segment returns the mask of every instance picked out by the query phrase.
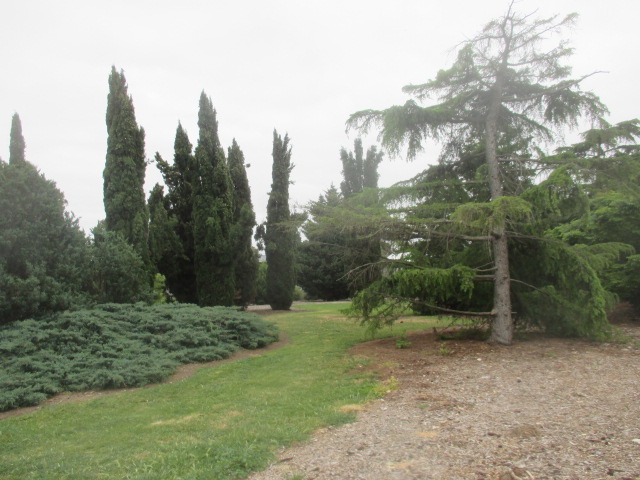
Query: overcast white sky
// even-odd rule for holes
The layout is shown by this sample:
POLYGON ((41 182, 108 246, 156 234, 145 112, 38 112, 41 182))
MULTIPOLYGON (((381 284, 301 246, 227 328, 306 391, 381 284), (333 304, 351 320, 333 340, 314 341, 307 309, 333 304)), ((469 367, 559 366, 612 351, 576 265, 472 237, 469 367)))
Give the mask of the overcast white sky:
MULTIPOLYGON (((410 83, 423 83, 455 60, 455 46, 479 31, 485 23, 505 12, 509 0, 326 0, 322 1, 270 0, 183 0, 179 2, 162 0, 25 0, 0 2, 0 157, 7 161, 11 116, 20 113, 28 158, 65 193, 70 208, 87 231, 103 217, 102 182, 107 136, 105 121, 108 76, 112 65, 124 70, 139 124, 146 129, 146 155, 151 160, 156 151, 171 161, 176 127, 181 120, 195 146, 197 139, 197 113, 199 94, 203 90, 211 97, 218 114, 220 138, 226 149, 235 137, 251 166, 248 172, 257 218, 264 220, 271 179, 272 131, 289 134, 293 148, 292 204, 304 205, 341 180, 340 147, 352 148, 355 134, 345 135, 345 121, 352 112, 368 108, 383 108, 407 101, 400 87, 410 83)), ((517 10, 528 13, 537 9, 540 16, 579 12, 578 26, 569 34, 576 52, 571 61, 576 76, 598 70, 610 72, 587 79, 583 87, 598 94, 611 110, 611 123, 640 116, 640 35, 637 30, 640 0, 519 0, 517 10)), ((437 159, 435 147, 414 163, 386 159, 379 169, 383 187, 407 178, 437 159)), ((161 179, 153 163, 147 169, 147 192, 161 179)), ((364 139, 366 149, 376 138, 364 139)))

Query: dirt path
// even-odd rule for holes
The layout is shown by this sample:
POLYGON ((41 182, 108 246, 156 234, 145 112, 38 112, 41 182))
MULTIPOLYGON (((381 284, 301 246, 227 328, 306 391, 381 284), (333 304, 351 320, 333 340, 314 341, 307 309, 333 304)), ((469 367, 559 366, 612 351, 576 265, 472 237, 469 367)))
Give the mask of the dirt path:
MULTIPOLYGON (((640 479, 640 343, 617 344, 595 344, 579 340, 535 339, 517 342, 513 347, 493 347, 481 342, 437 342, 432 332, 409 335, 410 349, 397 349, 393 339, 379 340, 356 346, 351 353, 362 358, 375 358, 376 369, 388 379, 389 387, 398 387, 382 399, 373 402, 360 412, 356 423, 319 431, 310 442, 280 452, 280 460, 264 472, 254 474, 250 480, 299 479, 309 480, 360 479, 517 480, 522 479, 551 480, 640 479)), ((640 342, 640 323, 620 326, 626 333, 640 342)))

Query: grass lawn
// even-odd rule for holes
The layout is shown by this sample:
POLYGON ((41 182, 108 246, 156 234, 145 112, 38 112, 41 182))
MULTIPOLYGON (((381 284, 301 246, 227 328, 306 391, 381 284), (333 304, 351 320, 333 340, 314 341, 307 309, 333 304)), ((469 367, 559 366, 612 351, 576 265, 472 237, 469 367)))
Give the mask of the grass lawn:
MULTIPOLYGON (((272 315, 268 319, 277 323, 282 333, 290 338, 290 344, 262 355, 198 370, 192 377, 178 382, 77 403, 47 407, 35 413, 0 421, 0 478, 7 479, 208 479, 244 478, 250 471, 265 469, 279 447, 307 439, 312 432, 322 426, 343 424, 352 420, 354 414, 341 412, 340 407, 363 403, 377 395, 378 389, 374 378, 356 372, 357 360, 345 354, 349 347, 366 339, 364 329, 339 313, 344 304, 309 304, 304 306, 306 311, 272 315)), ((379 335, 400 335, 402 331, 424 328, 433 324, 410 322, 391 332, 387 330, 379 335)))

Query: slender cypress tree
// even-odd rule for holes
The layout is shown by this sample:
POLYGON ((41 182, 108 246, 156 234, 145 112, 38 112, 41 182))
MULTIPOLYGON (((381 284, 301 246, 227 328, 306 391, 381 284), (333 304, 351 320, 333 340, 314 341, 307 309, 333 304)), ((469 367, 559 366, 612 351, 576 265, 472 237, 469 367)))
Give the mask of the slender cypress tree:
POLYGON ((25 152, 25 141, 22 132, 21 122, 18 114, 16 112, 12 118, 12 123, 10 133, 10 150, 9 163, 12 164, 23 163, 26 161, 25 152))
POLYGON ((174 160, 172 165, 165 161, 156 153, 156 165, 162 174, 168 190, 166 197, 170 214, 176 218, 176 232, 181 247, 176 253, 172 269, 160 272, 166 276, 167 285, 172 293, 181 303, 197 303, 198 299, 194 266, 193 209, 193 187, 196 177, 196 164, 192 151, 192 147, 187 134, 180 123, 177 128, 174 145, 174 160))
POLYGON ((258 270, 258 259, 252 244, 253 227, 256 225, 255 216, 251 200, 251 193, 247 176, 244 155, 234 138, 232 145, 228 150, 228 163, 233 184, 234 202, 233 225, 233 242, 236 252, 235 267, 236 303, 243 307, 254 301, 256 293, 256 282, 258 270))
POLYGON ((295 250, 297 242, 297 229, 292 225, 289 204, 289 185, 290 174, 293 167, 291 163, 291 151, 288 135, 283 138, 274 130, 273 151, 272 186, 268 201, 267 212, 266 230, 264 235, 267 264, 267 300, 273 310, 289 310, 292 303, 296 278, 295 273, 295 250))
POLYGON ((233 213, 233 188, 226 159, 220 145, 216 115, 210 98, 202 91, 199 104, 199 139, 195 154, 197 173, 193 188, 193 197, 194 263, 198 296, 198 304, 202 306, 221 305, 232 306, 234 298, 234 247, 231 236, 233 213))
POLYGON ((132 99, 127 92, 128 87, 123 72, 118 73, 113 66, 109 79, 109 90, 106 120, 108 135, 106 162, 103 174, 104 188, 105 221, 107 230, 118 232, 134 249, 142 258, 146 265, 149 259, 147 243, 149 214, 145 199, 144 186, 146 162, 144 150, 144 129, 137 126, 132 99))

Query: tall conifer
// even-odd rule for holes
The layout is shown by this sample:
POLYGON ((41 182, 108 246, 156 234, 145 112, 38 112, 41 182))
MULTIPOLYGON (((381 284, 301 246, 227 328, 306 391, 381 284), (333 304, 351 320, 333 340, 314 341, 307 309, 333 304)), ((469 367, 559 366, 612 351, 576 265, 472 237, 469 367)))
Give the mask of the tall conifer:
POLYGON ((26 161, 25 152, 25 141, 22 132, 21 122, 18 114, 16 112, 12 118, 12 123, 10 133, 10 151, 9 162, 10 164, 23 163, 26 161))
POLYGON ((228 163, 233 184, 234 202, 233 227, 233 242, 236 251, 235 268, 236 296, 236 303, 244 307, 254 301, 256 292, 256 283, 258 268, 258 260, 252 244, 252 235, 255 224, 255 216, 251 200, 251 193, 247 176, 244 155, 234 138, 232 145, 228 150, 228 163))
POLYGON ((135 250, 148 265, 149 259, 147 243, 149 214, 145 199, 144 186, 146 162, 144 150, 144 129, 137 126, 132 99, 127 92, 128 88, 123 72, 117 72, 113 66, 109 78, 109 90, 106 120, 108 134, 106 162, 103 174, 104 186, 105 223, 108 230, 118 232, 135 250))
POLYGON ((192 150, 192 145, 184 128, 179 124, 177 128, 174 145, 174 160, 172 165, 165 161, 156 153, 156 165, 162 174, 168 190, 166 197, 169 211, 176 219, 176 233, 179 239, 180 248, 176 255, 171 270, 164 271, 160 270, 166 277, 168 287, 172 293, 180 302, 189 303, 198 303, 196 280, 194 266, 194 244, 192 215, 193 211, 193 187, 196 177, 196 165, 192 150))
POLYGON ((297 236, 296 228, 292 225, 289 204, 289 192, 290 174, 293 167, 291 163, 291 151, 288 135, 283 138, 274 130, 273 151, 272 186, 268 201, 266 229, 264 236, 267 262, 267 299, 273 310, 288 310, 292 303, 295 284, 295 252, 297 236))
POLYGON ((198 296, 198 302, 201 306, 220 305, 232 305, 234 300, 234 247, 231 234, 233 214, 233 188, 226 159, 220 145, 216 115, 210 98, 202 91, 199 104, 199 138, 195 153, 197 173, 193 188, 193 197, 194 263, 198 296))

